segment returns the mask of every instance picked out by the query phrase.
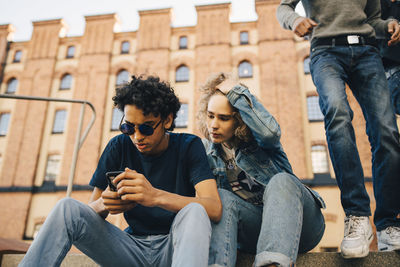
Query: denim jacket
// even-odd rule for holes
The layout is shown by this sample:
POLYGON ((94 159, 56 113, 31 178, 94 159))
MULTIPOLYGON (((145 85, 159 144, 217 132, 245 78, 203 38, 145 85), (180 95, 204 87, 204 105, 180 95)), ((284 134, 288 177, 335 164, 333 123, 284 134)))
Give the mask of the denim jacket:
MULTIPOLYGON (((279 125, 275 119, 249 91, 244 85, 237 85, 226 95, 229 101, 239 112, 243 121, 250 129, 254 137, 254 141, 245 144, 241 144, 235 152, 235 157, 237 165, 244 171, 263 185, 267 185, 270 179, 277 173, 284 172, 294 175, 291 166, 280 142, 281 133, 279 125)), ((209 163, 217 182, 218 187, 232 191, 226 175, 226 169, 224 160, 222 158, 223 152, 221 144, 215 144, 206 139, 203 139, 209 163)), ((307 187, 317 201, 321 208, 325 208, 325 203, 317 192, 307 187)))

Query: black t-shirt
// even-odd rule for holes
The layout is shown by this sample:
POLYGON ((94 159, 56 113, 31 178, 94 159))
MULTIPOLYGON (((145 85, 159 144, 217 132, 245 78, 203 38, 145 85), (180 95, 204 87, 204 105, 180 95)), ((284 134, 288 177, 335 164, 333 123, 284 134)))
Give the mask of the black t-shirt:
MULTIPOLYGON (((96 170, 89 184, 104 190, 107 186, 105 172, 123 170, 127 167, 144 175, 155 188, 185 196, 195 197, 195 191, 194 186, 201 181, 214 178, 213 174, 209 167, 204 147, 200 139, 196 136, 190 134, 174 133, 169 133, 170 136, 168 148, 160 155, 155 157, 143 155, 137 150, 128 136, 121 134, 111 139, 105 149, 100 159, 96 170)), ((169 233, 171 225, 176 213, 172 212, 156 207, 145 207, 141 205, 137 205, 136 207, 124 213, 124 216, 129 225, 126 231, 131 234, 138 235, 146 235, 165 234, 169 233)))

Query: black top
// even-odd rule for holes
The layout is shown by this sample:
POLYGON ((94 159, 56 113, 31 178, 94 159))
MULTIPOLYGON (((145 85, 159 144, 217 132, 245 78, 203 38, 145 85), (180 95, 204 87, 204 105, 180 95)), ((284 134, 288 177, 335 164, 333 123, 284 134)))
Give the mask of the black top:
MULTIPOLYGON (((100 159, 96 170, 89 184, 105 191, 107 184, 105 173, 111 171, 123 170, 127 167, 144 175, 155 188, 185 196, 195 197, 195 191, 194 186, 201 181, 214 178, 208 163, 204 147, 200 139, 196 136, 190 134, 170 133, 170 136, 168 148, 160 155, 154 157, 141 154, 136 148, 128 136, 121 134, 111 139, 105 149, 100 159)), ((136 207, 124 213, 125 218, 129 226, 125 231, 131 234, 138 235, 146 235, 165 234, 169 233, 171 225, 176 213, 172 212, 156 207, 145 207, 141 205, 137 205, 136 207)))

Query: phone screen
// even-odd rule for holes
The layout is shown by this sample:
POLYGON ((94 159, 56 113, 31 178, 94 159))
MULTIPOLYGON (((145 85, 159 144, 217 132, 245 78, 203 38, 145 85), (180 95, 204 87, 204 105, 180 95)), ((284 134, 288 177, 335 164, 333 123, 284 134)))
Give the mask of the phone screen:
POLYGON ((111 172, 107 172, 106 174, 106 178, 111 191, 117 192, 115 191, 117 191, 117 187, 116 186, 113 182, 114 178, 118 175, 124 171, 113 171, 111 172))

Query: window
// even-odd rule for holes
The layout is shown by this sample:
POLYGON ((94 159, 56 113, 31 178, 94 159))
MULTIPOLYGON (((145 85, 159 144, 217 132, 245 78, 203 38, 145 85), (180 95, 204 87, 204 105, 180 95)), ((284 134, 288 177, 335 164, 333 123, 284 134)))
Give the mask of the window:
POLYGON ((47 159, 46 171, 44 179, 44 181, 55 181, 57 176, 59 173, 59 169, 60 165, 61 155, 55 154, 53 155, 49 155, 47 159))
POLYGON ((187 66, 183 65, 182 65, 178 67, 176 71, 176 76, 175 78, 176 82, 185 82, 189 81, 189 68, 187 66))
POLYGON ((21 50, 17 50, 14 55, 13 62, 16 63, 20 62, 22 57, 22 52, 21 50))
POLYGON ((0 136, 4 136, 6 135, 8 131, 8 127, 10 118, 10 113, 3 113, 1 114, 0 115, 0 136))
POLYGON ((252 65, 250 62, 246 61, 242 61, 239 65, 238 68, 239 78, 251 78, 253 76, 252 65))
POLYGON ((242 31, 244 32, 240 32, 240 44, 242 45, 249 44, 249 36, 247 31, 242 31))
POLYGON ((129 72, 125 70, 121 70, 117 75, 116 85, 118 86, 122 85, 127 82, 128 82, 130 77, 129 72))
POLYGON ((69 46, 67 49, 66 59, 67 58, 73 58, 75 53, 75 46, 69 46))
POLYGON ((187 49, 188 41, 186 36, 181 36, 179 39, 179 49, 187 49))
POLYGON ((72 80, 72 75, 68 74, 66 74, 62 77, 59 90, 67 90, 71 88, 72 80))
POLYGON ((121 44, 121 54, 128 54, 130 49, 130 45, 129 41, 123 41, 121 44))
POLYGON ((113 131, 119 130, 119 125, 123 115, 125 114, 117 108, 115 107, 114 107, 112 112, 112 116, 111 129, 113 131))
POLYGON ((319 102, 319 97, 317 96, 308 96, 307 99, 307 105, 308 117, 309 121, 323 121, 324 117, 320 109, 319 102))
POLYGON ((177 128, 184 128, 188 126, 188 104, 181 104, 181 107, 177 114, 177 118, 175 120, 175 124, 177 128))
POLYGON ((40 229, 43 224, 44 223, 37 223, 36 225, 35 223, 33 235, 33 239, 34 239, 38 236, 36 235, 38 234, 40 229))
POLYGON ((14 94, 16 92, 18 84, 18 80, 14 78, 12 78, 8 81, 7 86, 6 93, 9 94, 14 94))
POLYGON ((66 116, 66 110, 57 110, 55 114, 54 122, 53 127, 52 133, 63 133, 64 131, 66 116))
POLYGON ((308 57, 304 59, 303 64, 304 74, 310 74, 310 58, 308 57))
POLYGON ((326 147, 323 145, 313 145, 311 149, 311 156, 313 173, 316 174, 325 173, 329 173, 328 163, 328 159, 326 147))

